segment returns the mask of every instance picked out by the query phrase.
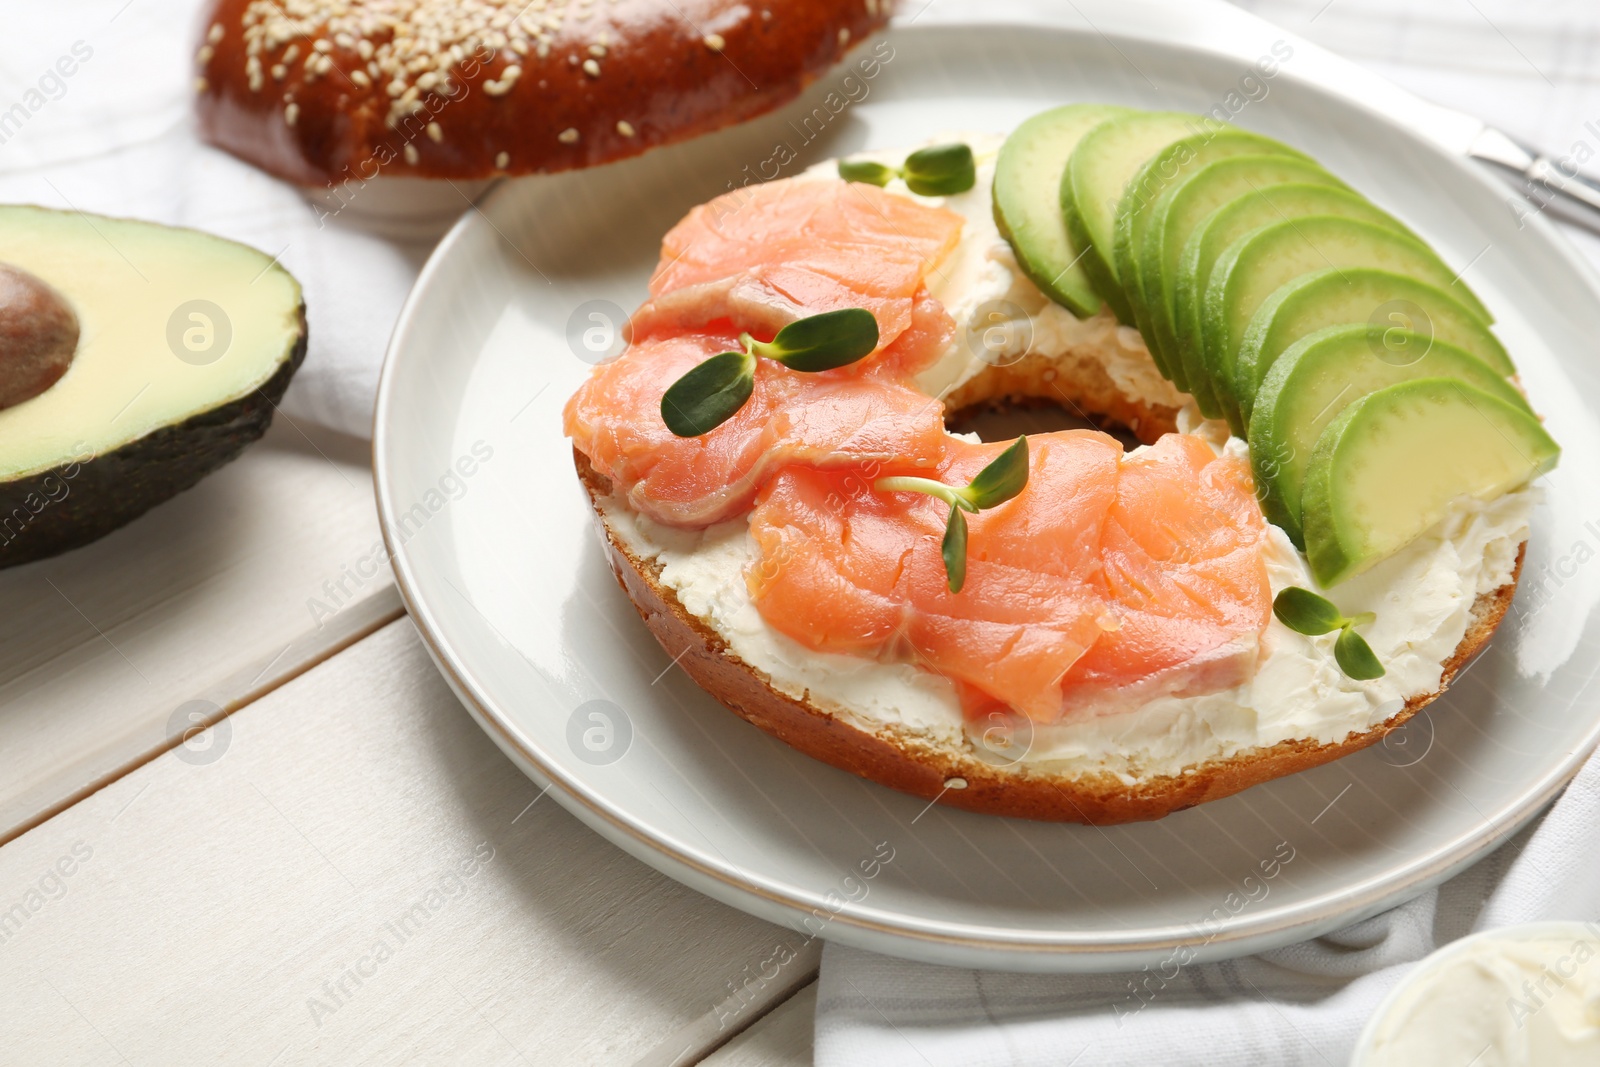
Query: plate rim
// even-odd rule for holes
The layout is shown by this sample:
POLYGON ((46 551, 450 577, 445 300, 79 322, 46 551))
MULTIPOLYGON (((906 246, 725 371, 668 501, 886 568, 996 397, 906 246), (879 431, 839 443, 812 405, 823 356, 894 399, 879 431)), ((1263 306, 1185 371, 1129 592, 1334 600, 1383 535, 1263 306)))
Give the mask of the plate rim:
MULTIPOLYGON (((403 304, 386 349, 373 416, 373 478, 380 529, 399 593, 435 665, 472 716, 522 771, 553 788, 562 806, 635 858, 729 905, 790 926, 825 905, 823 896, 739 871, 692 846, 654 832, 543 757, 473 674, 418 588, 420 575, 404 544, 392 536, 397 514, 389 443, 394 385, 410 333, 447 261, 478 223, 476 214, 517 187, 500 180, 463 214, 431 253, 403 304)), ((1599 716, 1581 743, 1478 827, 1384 872, 1278 909, 1230 917, 1193 954, 1194 961, 1230 958, 1319 935, 1406 901, 1479 860, 1536 817, 1576 775, 1600 741, 1599 716)), ((958 952, 966 965, 1063 970, 1063 960, 1089 958, 1111 966, 1069 969, 1115 970, 1197 942, 1192 923, 1095 932, 1005 928, 919 917, 851 905, 830 911, 823 937, 837 924, 859 933, 864 948, 950 964, 936 949, 958 952)), ((1031 10, 1019 15, 1016 3, 969 16, 940 12, 922 28, 966 27, 1010 31, 1039 28, 1107 41, 1150 44, 1231 59, 1238 54, 1155 32, 1134 34, 1077 26, 1055 12, 1031 10)), ((1481 183, 1503 191, 1493 178, 1372 103, 1374 86, 1409 101, 1407 92, 1287 31, 1268 26, 1272 33, 1338 67, 1348 65, 1363 76, 1365 92, 1351 92, 1285 68, 1279 74, 1358 108, 1481 183)), ((1600 298, 1600 277, 1542 213, 1531 220, 1546 245, 1600 298)), ((894 20, 890 33, 916 32, 914 20, 894 20)), ((1230 10, 1252 22, 1268 25, 1238 9, 1230 10)))

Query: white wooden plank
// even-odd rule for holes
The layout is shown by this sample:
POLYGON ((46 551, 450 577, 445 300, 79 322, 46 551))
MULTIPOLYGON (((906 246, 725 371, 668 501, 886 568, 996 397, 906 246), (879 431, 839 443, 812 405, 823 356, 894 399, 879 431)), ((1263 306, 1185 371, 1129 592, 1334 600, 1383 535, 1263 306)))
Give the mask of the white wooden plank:
MULTIPOLYGON (((384 628, 231 716, 198 743, 152 761, 0 848, 0 1004, 5 1004, 0 1060, 17 1063, 256 1064, 444 1062, 543 1064, 633 1063, 708 1015, 791 934, 704 898, 643 866, 588 831, 516 770, 457 704, 428 660, 408 619, 384 628)), ((769 982, 742 1011, 753 1020, 780 994, 769 982)))
POLYGON ((817 986, 813 981, 703 1061, 703 1067, 810 1067, 813 1061, 814 1026, 817 986))
POLYGON ((7 754, 0 780, 0 842, 147 756, 195 712, 226 708, 313 662, 325 651, 398 614, 377 528, 366 443, 303 425, 297 428, 280 415, 268 436, 227 467, 100 542, 60 557, 0 572, 0 750, 7 754))

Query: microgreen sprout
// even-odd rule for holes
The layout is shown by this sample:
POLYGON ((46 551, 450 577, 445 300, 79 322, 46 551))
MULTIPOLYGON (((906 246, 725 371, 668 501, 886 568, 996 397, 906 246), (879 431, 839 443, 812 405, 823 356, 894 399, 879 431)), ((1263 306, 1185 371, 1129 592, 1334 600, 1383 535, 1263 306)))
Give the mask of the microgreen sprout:
POLYGON ((1278 594, 1273 603, 1274 614, 1288 628, 1302 634, 1313 636, 1340 630, 1334 649, 1336 662, 1348 677, 1359 680, 1369 680, 1383 676, 1386 672, 1366 641, 1355 631, 1355 627, 1375 621, 1375 614, 1367 612, 1348 617, 1342 615, 1334 604, 1322 596, 1301 587, 1288 587, 1278 594))
POLYGON ((976 182, 976 169, 973 155, 969 146, 960 142, 934 146, 911 153, 898 169, 877 162, 841 160, 838 165, 839 176, 847 181, 867 183, 883 187, 896 177, 902 178, 912 193, 928 196, 945 196, 970 190, 976 182))
POLYGON ((741 351, 721 352, 696 365, 665 391, 661 403, 661 416, 671 432, 680 437, 694 437, 710 432, 735 414, 752 395, 757 357, 765 357, 799 372, 818 372, 848 365, 871 353, 878 346, 878 325, 872 313, 862 308, 845 308, 797 320, 781 328, 771 342, 760 342, 747 333, 740 334, 741 351))
POLYGON ((946 502, 951 508, 941 548, 950 593, 960 593, 965 581, 968 530, 963 512, 974 513, 997 506, 1019 494, 1027 485, 1029 474, 1029 455, 1027 439, 1023 436, 982 469, 966 486, 953 486, 931 479, 916 477, 889 477, 878 479, 873 488, 880 492, 915 492, 933 496, 946 502))

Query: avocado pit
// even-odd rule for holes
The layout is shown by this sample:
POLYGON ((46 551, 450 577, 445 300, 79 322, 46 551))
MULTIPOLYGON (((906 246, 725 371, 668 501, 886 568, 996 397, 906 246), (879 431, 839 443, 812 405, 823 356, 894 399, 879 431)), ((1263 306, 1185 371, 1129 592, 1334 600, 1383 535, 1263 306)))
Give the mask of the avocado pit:
POLYGON ((0 410, 24 402, 45 391, 66 373, 78 348, 79 324, 75 312, 59 292, 30 272, 0 262, 0 410))

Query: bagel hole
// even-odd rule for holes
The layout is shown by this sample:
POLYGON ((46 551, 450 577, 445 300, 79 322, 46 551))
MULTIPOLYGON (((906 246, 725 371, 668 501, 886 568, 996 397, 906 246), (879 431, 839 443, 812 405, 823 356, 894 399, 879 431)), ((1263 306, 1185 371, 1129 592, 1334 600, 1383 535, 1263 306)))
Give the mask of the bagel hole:
POLYGON ((1065 430, 1082 429, 1100 430, 1115 437, 1127 451, 1140 446, 1140 440, 1121 423, 1102 417, 1092 417, 1047 399, 1035 398, 1016 398, 983 402, 958 409, 946 415, 946 427, 951 433, 976 434, 983 442, 1005 442, 1024 434, 1031 435, 1065 430))

